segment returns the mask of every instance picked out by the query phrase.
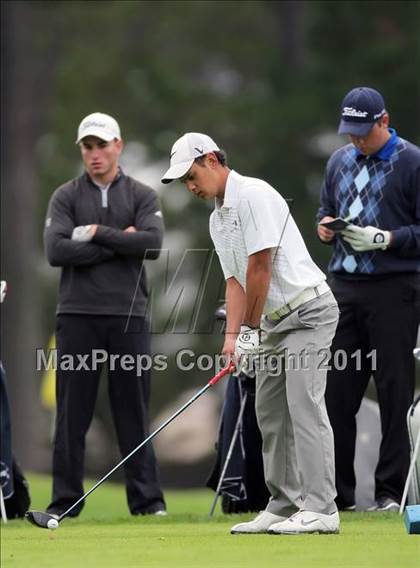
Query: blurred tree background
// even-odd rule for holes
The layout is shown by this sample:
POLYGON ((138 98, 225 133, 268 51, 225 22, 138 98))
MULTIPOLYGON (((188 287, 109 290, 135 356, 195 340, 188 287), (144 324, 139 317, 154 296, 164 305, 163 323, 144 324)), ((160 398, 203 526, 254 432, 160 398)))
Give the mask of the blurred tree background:
POLYGON ((168 355, 170 363, 168 372, 155 373, 152 408, 153 416, 184 389, 204 384, 210 373, 180 372, 174 364, 175 352, 184 346, 199 352, 217 353, 222 341, 216 327, 212 333, 212 314, 224 295, 218 263, 211 265, 199 313, 194 301, 210 258, 201 254, 188 255, 182 269, 185 301, 180 308, 180 328, 163 331, 171 306, 171 298, 165 300, 163 274, 169 264, 169 282, 186 249, 212 249, 207 228, 210 207, 192 199, 177 183, 165 188, 158 181, 168 162, 169 149, 176 138, 188 130, 206 132, 228 151, 230 166, 244 174, 264 178, 293 202, 293 212, 313 256, 324 269, 331 252, 317 241, 314 228, 320 186, 327 156, 344 141, 335 135, 343 95, 354 86, 371 85, 384 93, 393 125, 402 136, 418 144, 420 140, 420 3, 416 1, 99 1, 6 1, 2 2, 1 197, 1 278, 8 280, 10 293, 2 309, 2 358, 7 369, 12 407, 15 451, 25 467, 41 470, 49 469, 49 413, 42 409, 39 394, 42 374, 35 370, 35 348, 46 347, 53 329, 59 270, 48 267, 42 251, 42 232, 47 202, 56 187, 81 172, 80 154, 74 143, 78 124, 85 115, 95 111, 107 112, 119 120, 126 144, 123 165, 126 172, 156 188, 161 198, 167 231, 165 245, 170 254, 148 265, 152 279, 155 328, 154 349, 168 355), (192 319, 201 322, 195 330, 188 327, 192 319))

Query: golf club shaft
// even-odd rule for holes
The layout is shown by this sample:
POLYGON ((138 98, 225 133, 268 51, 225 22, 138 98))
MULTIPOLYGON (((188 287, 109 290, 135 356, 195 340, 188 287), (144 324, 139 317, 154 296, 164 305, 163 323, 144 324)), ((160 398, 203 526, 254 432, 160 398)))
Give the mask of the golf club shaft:
POLYGON ((146 444, 152 439, 171 422, 194 402, 211 387, 215 385, 220 379, 234 370, 234 366, 231 363, 217 374, 199 391, 177 411, 165 421, 152 433, 136 447, 122 460, 102 478, 87 492, 64 512, 59 516, 58 521, 59 522, 65 517, 79 504, 104 482, 129 459, 146 444))
POLYGON ((3 494, 1 486, 0 488, 0 508, 1 518, 4 523, 7 523, 8 519, 7 520, 7 515, 5 506, 3 494))
MULTIPOLYGON (((406 480, 400 505, 399 513, 400 515, 403 513, 408 495, 409 488, 416 464, 417 458, 420 448, 420 429, 417 433, 417 436, 411 460, 409 469, 406 480)), ((415 359, 420 360, 420 347, 416 347, 413 351, 413 355, 415 359)), ((413 409, 416 403, 414 403, 412 407, 413 409)))
POLYGON ((408 494, 408 492, 412 476, 416 465, 417 457, 419 453, 420 447, 420 429, 417 434, 416 442, 412 456, 410 465, 401 501, 399 512, 400 516, 403 513, 408 494))

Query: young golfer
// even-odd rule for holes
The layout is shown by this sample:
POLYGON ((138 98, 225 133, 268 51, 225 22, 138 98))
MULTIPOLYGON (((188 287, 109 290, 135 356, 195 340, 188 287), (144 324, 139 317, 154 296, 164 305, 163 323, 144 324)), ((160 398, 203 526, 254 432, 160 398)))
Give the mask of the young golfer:
POLYGON ((278 192, 265 181, 244 176, 228 168, 225 155, 208 135, 197 133, 187 133, 175 142, 171 150, 170 167, 162 179, 163 184, 180 179, 190 192, 203 199, 215 199, 215 208, 210 218, 210 231, 226 281, 227 322, 223 353, 237 362, 259 354, 256 382, 256 412, 263 439, 263 453, 265 478, 271 497, 265 510, 253 520, 235 525, 231 530, 232 534, 269 532, 275 534, 318 533, 335 533, 339 531, 339 518, 335 501, 333 436, 325 406, 326 360, 337 323, 338 308, 324 275, 311 259, 301 235, 285 201, 278 192), (289 368, 281 364, 282 356, 286 355, 299 355, 300 363, 289 368), (273 356, 279 362, 276 370, 266 364, 273 356))

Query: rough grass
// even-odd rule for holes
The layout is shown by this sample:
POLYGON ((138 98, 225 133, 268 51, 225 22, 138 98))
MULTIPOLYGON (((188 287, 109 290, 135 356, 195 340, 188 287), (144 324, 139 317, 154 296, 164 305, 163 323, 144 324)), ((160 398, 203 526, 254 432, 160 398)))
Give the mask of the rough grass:
MULTIPOLYGON (((214 495, 209 490, 166 492, 169 512, 168 517, 131 517, 127 511, 123 486, 106 483, 89 498, 84 511, 78 519, 65 520, 55 532, 39 529, 23 521, 13 521, 1 527, 1 567, 61 568, 74 567, 126 568, 149 567, 163 568, 176 567, 308 568, 420 568, 420 536, 407 535, 401 517, 394 513, 349 513, 342 515, 341 533, 337 535, 279 536, 261 535, 229 535, 229 528, 241 518, 246 519, 252 516, 226 516, 217 512, 212 520, 207 516, 214 495)), ((34 509, 43 509, 48 502, 50 483, 49 478, 32 475, 29 479, 34 509)))

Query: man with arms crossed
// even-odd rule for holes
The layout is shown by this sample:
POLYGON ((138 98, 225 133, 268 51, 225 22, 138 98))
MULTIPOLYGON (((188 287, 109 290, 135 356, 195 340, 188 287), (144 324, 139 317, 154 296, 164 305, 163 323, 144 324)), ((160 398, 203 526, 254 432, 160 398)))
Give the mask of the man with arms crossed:
MULTIPOLYGON (((123 366, 123 356, 137 360, 138 356, 150 355, 150 332, 145 312, 147 301, 147 288, 142 264, 145 258, 157 258, 161 247, 163 231, 162 217, 155 192, 122 172, 118 164, 123 145, 118 123, 109 114, 93 113, 83 119, 79 126, 77 139, 86 171, 79 177, 66 183, 54 192, 49 205, 44 236, 47 258, 51 265, 62 267, 57 316, 56 336, 58 355, 87 356, 87 367, 71 370, 57 369, 57 412, 53 459, 53 496, 47 512, 59 515, 82 496, 85 437, 92 418, 102 366, 93 364, 93 351, 102 350, 117 363, 108 368, 109 394, 121 454, 125 456, 148 435, 148 406, 150 390, 150 371, 144 371, 138 377, 136 366, 123 366)), ((165 514, 165 504, 159 483, 153 447, 149 444, 125 465, 127 500, 131 514, 165 514)), ((69 516, 77 516, 83 508, 81 503, 69 516)))
POLYGON ((236 525, 231 529, 231 533, 262 533, 285 534, 308 533, 334 533, 339 531, 339 518, 335 502, 333 438, 324 402, 326 372, 320 365, 320 354, 328 352, 338 319, 337 305, 323 274, 313 262, 285 201, 269 184, 261 180, 243 176, 228 168, 225 155, 208 135, 188 132, 174 143, 171 153, 170 167, 162 179, 163 184, 179 178, 190 192, 204 199, 215 199, 215 209, 210 218, 210 231, 226 280, 227 323, 223 353, 236 361, 253 356, 262 350, 262 364, 257 366, 256 391, 256 412, 263 439, 263 452, 265 479, 271 495, 268 505, 254 520, 236 525), (305 355, 305 362, 294 369, 281 368, 280 356, 285 353, 305 355), (278 357, 278 372, 269 372, 264 363, 269 355, 278 357))

